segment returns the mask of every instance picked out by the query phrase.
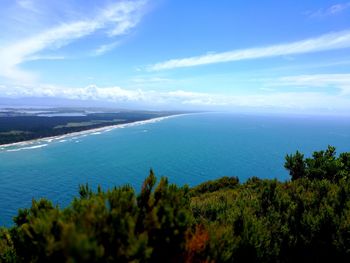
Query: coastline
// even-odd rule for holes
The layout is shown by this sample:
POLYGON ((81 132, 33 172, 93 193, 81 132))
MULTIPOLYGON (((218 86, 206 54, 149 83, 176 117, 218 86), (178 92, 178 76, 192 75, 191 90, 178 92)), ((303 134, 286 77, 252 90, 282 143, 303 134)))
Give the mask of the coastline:
POLYGON ((158 122, 167 119, 188 115, 194 114, 196 113, 186 113, 182 114, 178 114, 172 115, 153 118, 145 120, 113 125, 96 128, 84 130, 82 131, 69 133, 61 135, 45 137, 36 139, 0 145, 0 152, 5 150, 8 151, 16 151, 22 149, 32 149, 44 147, 48 145, 47 143, 58 141, 64 142, 66 138, 74 137, 84 137, 88 135, 95 135, 99 134, 103 132, 108 132, 115 129, 135 126, 158 122), (25 148, 20 148, 10 149, 13 147, 23 147, 25 148), (32 144, 32 147, 25 147, 32 144), (45 143, 47 144, 40 144, 45 143))

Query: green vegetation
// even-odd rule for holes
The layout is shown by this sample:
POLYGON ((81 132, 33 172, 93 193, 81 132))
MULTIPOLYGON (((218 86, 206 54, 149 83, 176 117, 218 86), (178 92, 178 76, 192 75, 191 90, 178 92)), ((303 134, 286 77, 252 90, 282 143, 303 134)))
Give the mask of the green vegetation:
POLYGON ((26 134, 30 134, 30 132, 22 131, 12 130, 10 131, 4 132, 0 132, 0 136, 13 136, 26 134))
POLYGON ((304 155, 297 151, 294 155, 287 155, 286 157, 285 168, 289 170, 292 180, 295 180, 300 178, 317 179, 326 179, 335 182, 337 182, 342 179, 347 179, 350 174, 350 153, 343 153, 337 158, 335 148, 336 147, 328 146, 327 150, 323 151, 314 152, 312 158, 308 158, 304 159, 304 155))
POLYGON ((236 177, 226 177, 191 188, 186 186, 180 187, 169 183, 166 178, 161 178, 158 184, 152 171, 143 184, 141 191, 137 194, 130 186, 117 187, 103 192, 100 187, 94 192, 88 185, 80 186, 79 195, 67 208, 61 209, 45 199, 33 201, 31 208, 20 210, 14 221, 15 225, 8 229, 3 228, 0 232, 0 262, 7 262, 307 262, 350 262, 350 153, 344 153, 337 156, 333 147, 329 147, 326 151, 315 152, 311 158, 306 158, 299 152, 286 156, 285 167, 290 171, 291 181, 264 180, 254 177, 241 184, 236 177))
POLYGON ((77 127, 85 127, 92 126, 100 124, 116 123, 121 122, 126 120, 120 119, 114 119, 112 120, 92 120, 88 122, 70 122, 64 125, 59 125, 54 127, 54 129, 68 128, 77 127))

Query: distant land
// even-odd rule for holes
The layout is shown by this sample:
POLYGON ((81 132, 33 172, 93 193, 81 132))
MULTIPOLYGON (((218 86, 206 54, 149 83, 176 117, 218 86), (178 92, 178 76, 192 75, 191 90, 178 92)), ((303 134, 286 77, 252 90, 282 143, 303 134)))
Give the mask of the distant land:
POLYGON ((143 111, 121 110, 98 108, 4 108, 0 109, 0 145, 3 145, 61 135, 93 129, 116 125, 148 120, 163 117, 187 113, 190 112, 170 111, 143 111))

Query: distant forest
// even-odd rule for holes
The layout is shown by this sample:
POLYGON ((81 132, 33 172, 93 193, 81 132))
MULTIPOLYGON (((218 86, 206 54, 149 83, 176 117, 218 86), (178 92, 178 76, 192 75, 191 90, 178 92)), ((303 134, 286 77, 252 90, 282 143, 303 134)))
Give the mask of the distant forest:
POLYGON ((74 132, 78 132, 90 129, 94 129, 117 124, 122 124, 176 114, 175 112, 158 112, 132 111, 128 112, 124 111, 125 112, 108 113, 91 113, 84 116, 54 116, 50 117, 44 116, 26 115, 24 116, 15 114, 15 115, 6 116, 0 115, 0 145, 36 139, 67 134, 74 132))
POLYGON ((286 156, 285 167, 292 177, 287 181, 270 180, 254 177, 241 184, 237 177, 225 177, 204 183, 195 187, 179 186, 169 183, 166 177, 161 178, 158 183, 152 170, 145 180, 139 193, 129 186, 115 187, 105 191, 98 187, 94 192, 89 185, 80 185, 79 194, 66 209, 55 206, 47 199, 33 200, 31 208, 21 209, 14 218, 14 226, 0 229, 0 262, 7 262, 350 262, 350 153, 337 154, 334 147, 329 146, 326 150, 314 152, 312 156, 307 158, 300 152, 286 156))

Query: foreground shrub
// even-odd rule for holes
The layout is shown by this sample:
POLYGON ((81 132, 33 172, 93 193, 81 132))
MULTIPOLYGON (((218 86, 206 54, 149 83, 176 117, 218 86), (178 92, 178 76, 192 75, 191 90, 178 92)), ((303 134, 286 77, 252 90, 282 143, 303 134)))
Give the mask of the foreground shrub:
MULTIPOLYGON (((33 202, 30 209, 21 210, 15 220, 16 226, 10 230, 11 236, 8 247, 13 243, 16 262, 149 262, 181 261, 184 254, 186 233, 192 221, 189 207, 188 188, 169 185, 167 179, 162 178, 156 187, 153 171, 145 181, 140 194, 137 196, 132 188, 128 186, 114 188, 105 192, 99 188, 97 192, 93 192, 87 185, 80 187, 80 197, 73 200, 70 206, 64 209, 60 209, 44 199, 33 202)), ((7 260, 4 256, 3 261, 7 260)))

